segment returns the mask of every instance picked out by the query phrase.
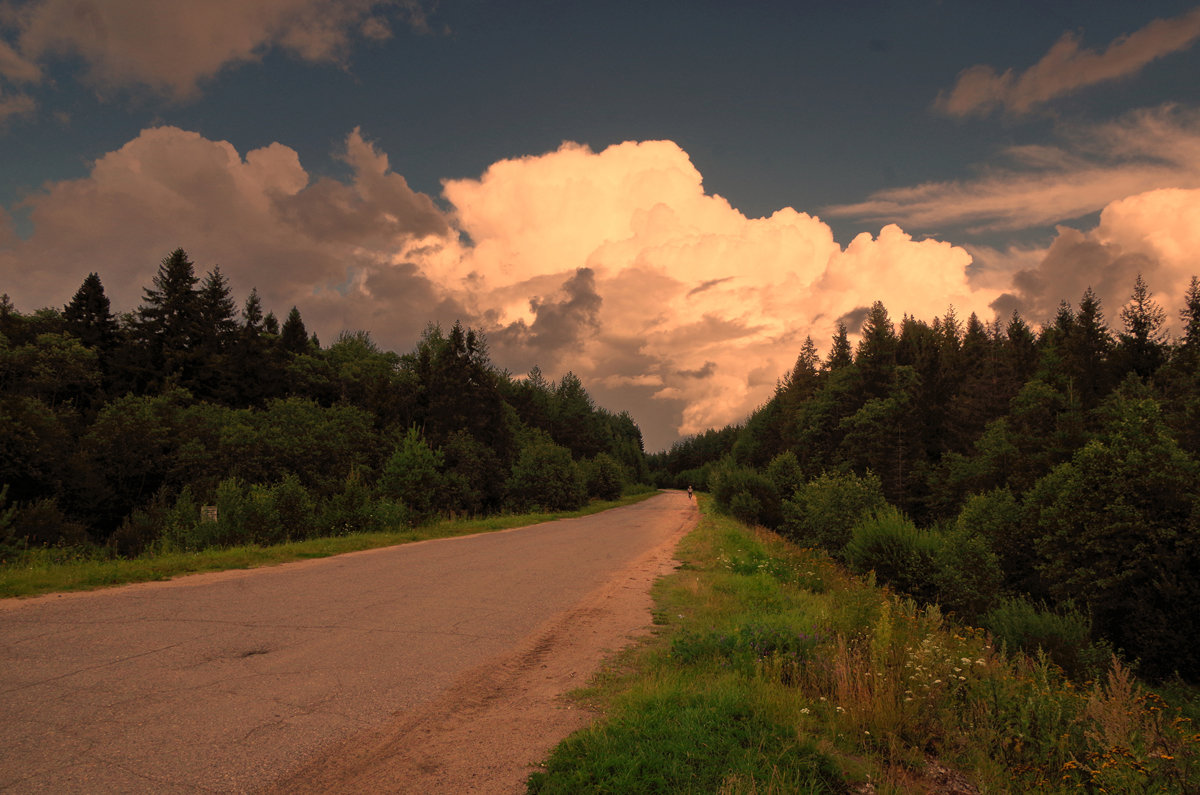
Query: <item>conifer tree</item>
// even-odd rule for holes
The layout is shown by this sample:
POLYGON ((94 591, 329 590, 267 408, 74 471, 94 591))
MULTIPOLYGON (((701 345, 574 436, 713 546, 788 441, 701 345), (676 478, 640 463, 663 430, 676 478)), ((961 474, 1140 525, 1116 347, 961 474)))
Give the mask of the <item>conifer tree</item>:
POLYGON ((198 280, 194 273, 194 266, 183 249, 176 249, 163 260, 150 288, 145 288, 143 303, 137 312, 143 338, 158 350, 176 353, 191 350, 199 340, 201 317, 199 293, 196 287, 198 280))
POLYGON ((1124 368, 1133 371, 1144 380, 1152 376, 1166 360, 1166 338, 1163 330, 1166 314, 1160 305, 1151 298, 1147 285, 1139 272, 1136 278, 1132 294, 1129 301, 1120 313, 1125 329, 1120 336, 1120 350, 1124 368))
POLYGON ((306 330, 299 311, 296 306, 293 306, 283 324, 279 342, 282 349, 295 354, 306 353, 309 349, 309 341, 306 330))
POLYGON ((853 363, 851 348, 848 339, 847 329, 844 323, 839 322, 833 340, 830 352, 824 364, 824 369, 829 372, 848 366, 853 363))
POLYGON ((110 303, 100 279, 96 273, 92 271, 86 278, 69 303, 64 307, 63 318, 67 332, 73 334, 86 346, 101 349, 110 348, 116 341, 118 329, 114 315, 110 312, 110 303))
POLYGON ((235 305, 227 280, 221 272, 219 266, 215 266, 207 275, 199 291, 199 301, 200 317, 205 348, 211 353, 222 351, 227 347, 236 332, 235 305))
POLYGON ((1081 406, 1086 410, 1096 407, 1111 388, 1111 369, 1112 337, 1105 323, 1100 300, 1092 288, 1088 287, 1081 298, 1079 310, 1066 341, 1065 369, 1078 396, 1081 406))

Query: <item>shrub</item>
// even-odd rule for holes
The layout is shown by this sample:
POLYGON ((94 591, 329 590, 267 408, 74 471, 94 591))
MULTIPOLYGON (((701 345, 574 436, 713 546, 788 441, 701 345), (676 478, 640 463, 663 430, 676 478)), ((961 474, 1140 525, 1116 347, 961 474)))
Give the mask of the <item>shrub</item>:
POLYGON ((296 475, 288 474, 272 488, 270 494, 271 502, 282 536, 287 539, 303 539, 315 535, 318 529, 319 519, 314 501, 296 475))
POLYGON ((934 555, 935 568, 934 577, 938 601, 945 609, 954 611, 965 619, 974 620, 991 607, 998 597, 1003 576, 997 558, 984 539, 961 526, 955 526, 943 535, 934 555))
POLYGON ((755 470, 727 462, 714 473, 709 483, 718 509, 748 524, 761 524, 768 527, 777 527, 779 522, 779 497, 774 485, 768 478, 755 470))
POLYGON ((536 438, 522 447, 508 479, 509 506, 518 511, 539 509, 549 511, 576 509, 584 504, 587 498, 585 483, 579 469, 568 450, 544 438, 536 438))
POLYGON ((87 540, 87 535, 84 525, 71 521, 60 509, 55 498, 48 498, 17 506, 11 513, 9 532, 15 547, 26 546, 47 546, 51 545, 72 546, 84 544, 87 540))
POLYGON ((1080 678, 1096 673, 1110 657, 1112 651, 1102 644, 1091 644, 1092 628, 1091 619, 1068 602, 1053 610, 1022 597, 1004 600, 986 614, 982 622, 998 643, 1002 643, 1011 651, 1019 650, 1034 654, 1041 650, 1070 676, 1080 678))
POLYGON ((867 519, 854 528, 851 537, 843 552, 849 568, 861 573, 874 571, 878 580, 919 600, 932 603, 936 597, 936 559, 943 539, 938 534, 920 530, 899 509, 889 506, 876 511, 867 519))
POLYGON ((444 479, 440 471, 444 461, 442 453, 431 448, 415 427, 410 429, 384 465, 379 484, 379 492, 385 498, 401 500, 411 510, 417 523, 427 522, 441 511, 440 501, 443 495, 444 479))
POLYGON ((852 473, 842 474, 824 473, 796 490, 792 497, 784 500, 782 508, 783 520, 780 532, 802 545, 822 548, 839 559, 851 535, 851 531, 867 514, 886 505, 879 479, 871 473, 861 476, 852 473))
POLYGON ((781 499, 788 499, 805 484, 804 476, 797 458, 794 452, 788 450, 776 456, 768 465, 766 469, 767 476, 771 481, 781 499))
POLYGON ((615 500, 621 496, 625 478, 623 468, 616 460, 606 453, 599 453, 593 458, 584 462, 582 467, 588 496, 606 500, 615 500))
POLYGON ((1026 534, 1021 504, 1008 488, 999 488, 983 494, 972 495, 965 502, 955 522, 956 530, 971 536, 983 538, 995 556, 1007 586, 1016 591, 1033 592, 1042 590, 1033 567, 1037 561, 1033 549, 1033 539, 1026 534))
POLYGON ((335 536, 364 532, 374 529, 376 525, 373 509, 374 505, 373 495, 356 470, 347 476, 341 491, 330 498, 325 504, 321 514, 321 526, 326 533, 335 536))

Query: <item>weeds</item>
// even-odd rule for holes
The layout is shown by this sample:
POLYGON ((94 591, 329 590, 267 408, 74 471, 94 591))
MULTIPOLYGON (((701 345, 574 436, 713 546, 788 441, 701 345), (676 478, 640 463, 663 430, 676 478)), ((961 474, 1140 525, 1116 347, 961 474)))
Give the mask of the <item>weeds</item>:
POLYGON ((530 792, 834 792, 851 790, 900 793, 938 791, 947 776, 962 783, 958 791, 999 792, 1179 793, 1200 791, 1200 735, 1192 721, 1200 706, 1195 688, 1175 682, 1166 699, 1146 689, 1119 660, 1111 656, 1094 682, 1072 681, 1049 652, 1001 648, 987 631, 952 623, 935 607, 925 608, 875 587, 873 578, 854 579, 823 554, 792 547, 763 531, 746 529, 729 518, 706 515, 680 547, 681 568, 655 586, 657 635, 623 657, 623 669, 590 696, 608 709, 609 720, 566 741, 530 785, 530 792), (742 755, 747 741, 756 744, 754 754, 742 755))

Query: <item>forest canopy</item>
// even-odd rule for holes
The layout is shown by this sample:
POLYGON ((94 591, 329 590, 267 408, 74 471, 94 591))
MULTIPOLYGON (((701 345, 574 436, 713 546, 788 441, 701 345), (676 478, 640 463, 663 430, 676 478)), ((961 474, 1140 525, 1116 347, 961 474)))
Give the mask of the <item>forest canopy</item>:
POLYGON ((457 323, 448 330, 431 324, 413 350, 400 354, 379 349, 367 331, 343 332, 328 348, 306 330, 299 308, 291 307, 281 323, 252 289, 239 306, 218 266, 201 276, 180 248, 163 259, 137 310, 115 315, 98 274, 90 273, 65 306, 21 314, 5 294, 0 300, 0 559, 38 545, 91 545, 129 556, 153 546, 186 549, 247 542, 268 542, 424 522, 448 513, 481 514, 510 509, 570 509, 593 497, 614 498, 624 486, 648 480, 640 430, 628 413, 612 413, 596 405, 578 378, 570 373, 553 383, 536 370, 518 379, 492 364, 483 334, 457 323), (217 506, 216 521, 202 518, 202 505, 217 506))
POLYGON ((855 348, 841 325, 824 359, 809 338, 772 398, 741 425, 706 432, 649 458, 657 485, 711 489, 722 510, 777 530, 805 546, 817 547, 915 597, 934 602, 996 632, 1022 624, 1010 637, 1033 648, 1054 645, 1038 632, 1050 625, 1075 622, 1089 641, 1110 645, 1140 662, 1147 674, 1200 676, 1200 663, 1190 651, 1200 631, 1194 608, 1200 595, 1200 287, 1194 277, 1180 311, 1182 335, 1172 340, 1165 331, 1166 314, 1139 275, 1113 331, 1093 290, 1086 290, 1075 307, 1063 301, 1053 321, 1036 330, 1015 312, 1003 321, 985 323, 973 314, 964 321, 952 311, 928 321, 908 316, 895 323, 881 300, 870 307, 855 348))

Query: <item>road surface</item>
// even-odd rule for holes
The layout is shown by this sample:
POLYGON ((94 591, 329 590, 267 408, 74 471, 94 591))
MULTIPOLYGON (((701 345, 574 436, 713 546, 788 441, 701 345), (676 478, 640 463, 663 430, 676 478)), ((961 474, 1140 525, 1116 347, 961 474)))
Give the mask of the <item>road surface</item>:
POLYGON ((584 683, 605 654, 625 645, 650 623, 648 588, 653 579, 671 568, 675 542, 695 523, 695 505, 683 493, 664 493, 644 502, 587 517, 462 538, 431 541, 261 569, 199 575, 96 592, 0 601, 0 792, 198 792, 291 791, 520 792, 525 775, 556 741, 588 720, 557 696, 584 683))

